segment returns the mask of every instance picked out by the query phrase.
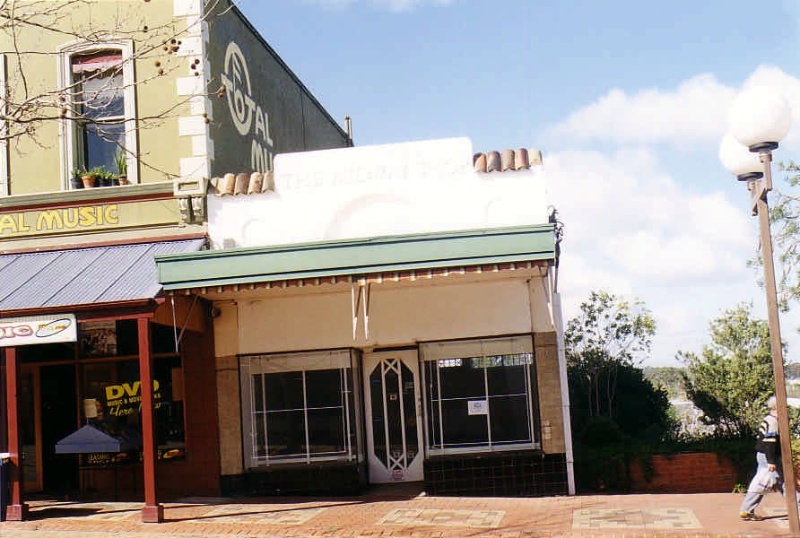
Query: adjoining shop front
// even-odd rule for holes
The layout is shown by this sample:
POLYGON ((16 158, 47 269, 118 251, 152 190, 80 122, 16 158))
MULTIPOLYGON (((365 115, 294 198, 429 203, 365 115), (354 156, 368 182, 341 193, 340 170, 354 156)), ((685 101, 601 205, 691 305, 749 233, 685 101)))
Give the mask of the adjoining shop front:
POLYGON ((214 495, 218 492, 216 425, 203 418, 215 409, 207 394, 214 394, 213 369, 207 350, 213 345, 206 327, 206 309, 201 301, 165 300, 156 281, 153 255, 195 250, 204 244, 204 237, 134 244, 93 246, 63 250, 0 255, 0 274, 11 292, 0 299, 2 343, 4 403, 7 432, 3 439, 11 456, 11 497, 7 512, 9 521, 26 519, 26 496, 43 494, 76 499, 146 499, 142 519, 156 521, 162 518, 158 497, 192 494, 214 495), (80 449, 58 450, 58 444, 66 438, 74 439, 88 433, 80 449), (92 444, 98 436, 123 441, 118 450, 92 444))
MULTIPOLYGON (((221 488, 224 494, 287 494, 352 492, 369 483, 422 482, 429 493, 473 495, 541 495, 575 493, 572 487, 565 368, 559 348, 560 310, 555 284, 556 237, 553 224, 544 219, 535 223, 422 233, 379 234, 367 239, 340 238, 315 241, 266 241, 271 246, 252 245, 156 258, 162 285, 175 296, 199 296, 212 302, 219 405, 221 488)), ((215 241, 214 218, 225 216, 223 205, 231 203, 247 222, 247 214, 280 217, 282 229, 297 235, 299 226, 312 231, 308 212, 286 210, 292 192, 282 191, 282 159, 305 157, 284 155, 276 160, 275 192, 255 197, 209 199, 211 241, 215 241)), ((327 198, 334 214, 349 202, 346 196, 340 205, 322 185, 305 192, 298 204, 313 206, 312 196, 327 198)), ((528 170, 501 173, 496 181, 536 183, 537 177, 528 170)), ((418 151, 393 151, 426 162, 418 151)), ((359 200, 387 200, 361 191, 359 200)), ((259 231, 281 233, 267 221, 259 231)))

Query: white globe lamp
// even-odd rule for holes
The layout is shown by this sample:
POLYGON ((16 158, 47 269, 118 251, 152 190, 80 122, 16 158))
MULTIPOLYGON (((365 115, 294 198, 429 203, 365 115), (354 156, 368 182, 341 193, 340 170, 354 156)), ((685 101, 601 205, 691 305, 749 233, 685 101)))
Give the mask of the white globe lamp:
POLYGON ((741 181, 760 179, 763 175, 763 165, 756 154, 749 151, 748 147, 741 144, 731 134, 726 134, 721 141, 719 151, 719 157, 724 167, 741 181))
POLYGON ((770 151, 776 149, 791 127, 792 118, 790 106, 783 95, 774 88, 765 86, 753 86, 743 90, 734 100, 729 110, 729 131, 736 140, 754 152, 770 151))

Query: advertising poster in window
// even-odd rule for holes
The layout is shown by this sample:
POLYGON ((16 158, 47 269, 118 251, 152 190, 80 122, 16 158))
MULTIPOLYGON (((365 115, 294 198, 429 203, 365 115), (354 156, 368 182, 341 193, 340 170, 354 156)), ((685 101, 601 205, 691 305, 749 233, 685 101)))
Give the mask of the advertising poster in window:
MULTIPOLYGON (((117 454, 93 454, 85 456, 84 465, 97 466, 141 461, 141 434, 142 388, 137 361, 126 360, 85 365, 83 369, 84 393, 84 418, 96 428, 111 436, 125 441, 125 446, 132 446, 136 448, 117 454)), ((180 379, 182 374, 178 357, 155 360, 154 368, 153 395, 154 426, 158 459, 168 460, 184 458, 185 454, 184 419, 183 406, 182 381, 176 383, 175 379, 180 379)))
POLYGON ((116 322, 112 321, 105 322, 86 322, 80 324, 80 335, 79 339, 80 345, 81 355, 85 357, 113 356, 117 354, 117 341, 116 322))

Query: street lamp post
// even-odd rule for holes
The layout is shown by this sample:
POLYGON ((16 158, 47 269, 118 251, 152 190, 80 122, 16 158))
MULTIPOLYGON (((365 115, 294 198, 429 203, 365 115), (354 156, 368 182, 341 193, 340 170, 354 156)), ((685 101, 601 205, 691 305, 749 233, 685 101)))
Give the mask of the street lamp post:
POLYGON ((741 92, 732 104, 729 117, 731 134, 724 137, 720 149, 720 157, 725 167, 739 179, 746 182, 752 197, 752 213, 758 216, 768 316, 768 322, 775 386, 781 456, 784 478, 784 490, 790 530, 794 534, 800 533, 796 487, 792 458, 782 343, 781 338, 768 200, 768 194, 772 187, 771 163, 772 152, 787 133, 791 124, 791 110, 783 97, 765 88, 756 87, 741 92))

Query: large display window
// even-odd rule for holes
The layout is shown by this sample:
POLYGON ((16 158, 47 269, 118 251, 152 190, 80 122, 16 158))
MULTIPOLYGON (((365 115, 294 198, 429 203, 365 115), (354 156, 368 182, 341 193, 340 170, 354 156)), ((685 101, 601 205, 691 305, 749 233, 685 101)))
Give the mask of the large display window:
MULTIPOLYGON (((26 491, 57 492, 92 486, 93 475, 79 476, 79 469, 112 467, 119 463, 138 463, 141 459, 141 384, 138 353, 138 328, 135 320, 79 324, 77 344, 46 344, 20 347, 19 417, 26 491), (71 457, 69 452, 56 452, 56 445, 65 438, 80 431, 87 425, 121 441, 119 451, 80 453, 79 458, 71 457)), ((172 328, 151 323, 154 389, 154 431, 158 458, 164 460, 181 459, 186 454, 184 395, 184 380, 181 357, 176 353, 172 328)))
POLYGON ((535 432, 536 415, 535 368, 531 337, 514 337, 490 339, 428 343, 420 346, 423 364, 426 416, 426 447, 429 454, 439 454, 539 447, 535 432))
POLYGON ((356 359, 350 351, 328 351, 320 352, 240 357, 244 449, 247 467, 252 468, 282 463, 334 460, 352 460, 359 457, 358 372, 356 359))
MULTIPOLYGON (((84 417, 88 422, 109 434, 135 445, 141 445, 141 385, 138 360, 105 360, 94 362, 87 362, 82 365, 82 392, 84 417)), ((158 358, 153 361, 154 430, 158 459, 174 459, 185 456, 185 443, 181 364, 179 356, 158 358)), ((110 457, 124 459, 126 455, 89 458, 92 462, 103 463, 110 457)))

